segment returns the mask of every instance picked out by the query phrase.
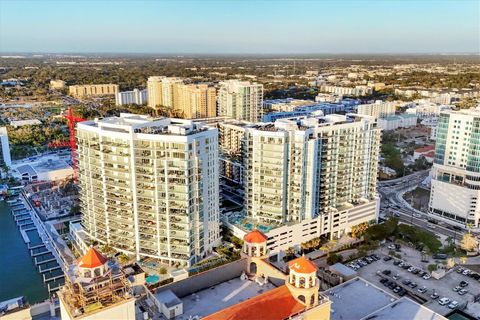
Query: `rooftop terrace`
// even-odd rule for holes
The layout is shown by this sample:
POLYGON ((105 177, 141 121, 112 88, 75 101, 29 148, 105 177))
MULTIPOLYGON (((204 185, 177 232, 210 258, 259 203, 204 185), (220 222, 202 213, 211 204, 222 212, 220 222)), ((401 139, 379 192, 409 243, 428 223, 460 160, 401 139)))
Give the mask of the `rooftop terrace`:
POLYGON ((196 315, 203 317, 236 304, 273 289, 275 286, 268 282, 262 286, 253 281, 247 280, 242 280, 239 278, 235 278, 187 296, 182 299, 184 312, 182 316, 176 318, 180 320, 186 320, 196 315))
MULTIPOLYGON (((338 320, 361 319, 397 300, 394 296, 388 293, 366 281, 360 278, 355 278, 325 292, 332 302, 331 311, 331 320, 338 320)), ((403 318, 394 318, 397 319, 405 319, 403 318)))

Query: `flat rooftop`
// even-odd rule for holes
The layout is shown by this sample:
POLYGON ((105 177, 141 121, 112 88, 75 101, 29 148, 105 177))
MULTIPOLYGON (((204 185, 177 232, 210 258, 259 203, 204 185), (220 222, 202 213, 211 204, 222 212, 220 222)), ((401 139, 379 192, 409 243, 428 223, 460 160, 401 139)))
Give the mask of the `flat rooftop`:
POLYGON ((197 316, 204 317, 218 311, 246 300, 275 288, 275 286, 268 282, 262 286, 253 281, 247 280, 242 280, 239 278, 235 278, 192 294, 181 299, 183 303, 183 314, 175 319, 186 320, 191 317, 197 316))
POLYGON ((433 320, 445 320, 448 319, 439 314, 409 299, 409 298, 404 297, 375 312, 369 315, 361 320, 391 320, 392 318, 397 319, 422 320, 426 319, 433 320))
MULTIPOLYGON (((332 302, 331 309, 331 320, 342 320, 361 319, 386 306, 398 300, 394 296, 365 280, 357 277, 331 289, 324 292, 332 302)), ((407 318, 395 317, 394 319, 409 319, 407 318)))

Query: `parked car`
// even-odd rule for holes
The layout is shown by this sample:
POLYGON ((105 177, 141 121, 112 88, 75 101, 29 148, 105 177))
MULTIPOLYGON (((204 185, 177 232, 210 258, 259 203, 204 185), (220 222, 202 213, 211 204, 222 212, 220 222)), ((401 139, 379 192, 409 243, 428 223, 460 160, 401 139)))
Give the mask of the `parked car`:
POLYGON ((395 280, 397 280, 401 278, 402 277, 398 274, 394 275, 392 278, 395 280))
POLYGON ((395 287, 393 291, 394 293, 398 293, 400 291, 401 287, 397 286, 398 287, 395 287))
POLYGON ((395 250, 395 248, 396 248, 394 244, 390 244, 392 245, 387 246, 388 249, 395 250))
POLYGON ((415 267, 412 267, 408 268, 409 273, 410 272, 413 272, 415 269, 415 267))
POLYGON ((402 261, 400 260, 396 260, 392 263, 395 265, 400 266, 398 265, 402 263, 402 261))
POLYGON ((444 297, 439 300, 438 301, 439 304, 443 306, 449 304, 451 300, 449 298, 445 297, 444 297))
POLYGON ((434 300, 438 298, 439 296, 437 292, 433 292, 430 296, 430 298, 434 299, 434 300))
POLYGON ((394 282, 390 282, 392 283, 388 286, 390 289, 393 289, 398 285, 394 282))
POLYGON ((381 280, 380 278, 380 283, 384 284, 384 283, 388 281, 388 279, 386 278, 382 278, 381 280))
POLYGON ((464 268, 460 267, 457 269, 457 273, 459 273, 459 274, 463 272, 464 270, 464 268))
POLYGON ((456 301, 452 301, 448 306, 448 308, 453 309, 454 309, 458 306, 458 302, 456 301))
POLYGON ((415 282, 411 282, 409 285, 412 289, 417 287, 417 284, 415 282))
POLYGON ((463 288, 459 286, 457 286, 453 288, 453 291, 457 292, 463 288))
POLYGON ((464 295, 469 291, 465 289, 462 289, 458 291, 458 294, 460 295, 464 295))
POLYGON ((462 274, 466 276, 468 276, 471 272, 471 271, 467 269, 463 271, 462 274))
MULTIPOLYGON (((389 261, 393 259, 391 256, 386 256, 382 259, 385 261, 389 261)), ((395 265, 395 262, 394 263, 395 265)))
POLYGON ((391 273, 391 271, 389 270, 385 270, 381 272, 385 275, 390 275, 391 273))
POLYGON ((460 287, 464 288, 464 287, 468 286, 469 283, 467 281, 463 281, 463 280, 459 283, 460 287))
POLYGON ((411 280, 407 279, 406 279, 401 282, 405 285, 409 285, 411 282, 411 280))
POLYGON ((427 273, 422 277, 422 278, 426 280, 430 279, 431 277, 431 275, 427 273))
POLYGON ((428 289, 424 286, 421 287, 416 290, 421 293, 425 293, 427 290, 428 289))
POLYGON ((402 287, 398 293, 398 295, 404 297, 402 296, 406 295, 407 291, 404 289, 402 287))

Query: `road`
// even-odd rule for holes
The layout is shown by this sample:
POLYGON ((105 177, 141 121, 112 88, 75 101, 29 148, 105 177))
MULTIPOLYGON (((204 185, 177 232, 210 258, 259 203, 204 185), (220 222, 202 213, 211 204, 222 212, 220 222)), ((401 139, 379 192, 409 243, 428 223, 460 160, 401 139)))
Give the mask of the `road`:
POLYGON ((459 240, 465 232, 464 230, 455 230, 450 226, 441 222, 434 224, 428 222, 428 220, 437 220, 427 213, 412 209, 411 207, 407 206, 405 201, 402 197, 403 193, 412 187, 417 186, 428 176, 429 172, 427 169, 423 171, 420 171, 407 176, 392 180, 379 182, 379 192, 381 196, 381 213, 385 212, 389 210, 399 215, 399 218, 402 222, 417 226, 448 237, 452 237, 459 240))

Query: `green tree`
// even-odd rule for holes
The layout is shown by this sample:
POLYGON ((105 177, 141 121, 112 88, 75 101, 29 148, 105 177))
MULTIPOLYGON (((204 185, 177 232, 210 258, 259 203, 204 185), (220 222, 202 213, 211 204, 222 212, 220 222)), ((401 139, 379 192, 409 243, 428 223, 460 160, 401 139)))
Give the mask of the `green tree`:
POLYGON ((436 270, 437 270, 437 264, 429 264, 427 268, 430 273, 436 270))

